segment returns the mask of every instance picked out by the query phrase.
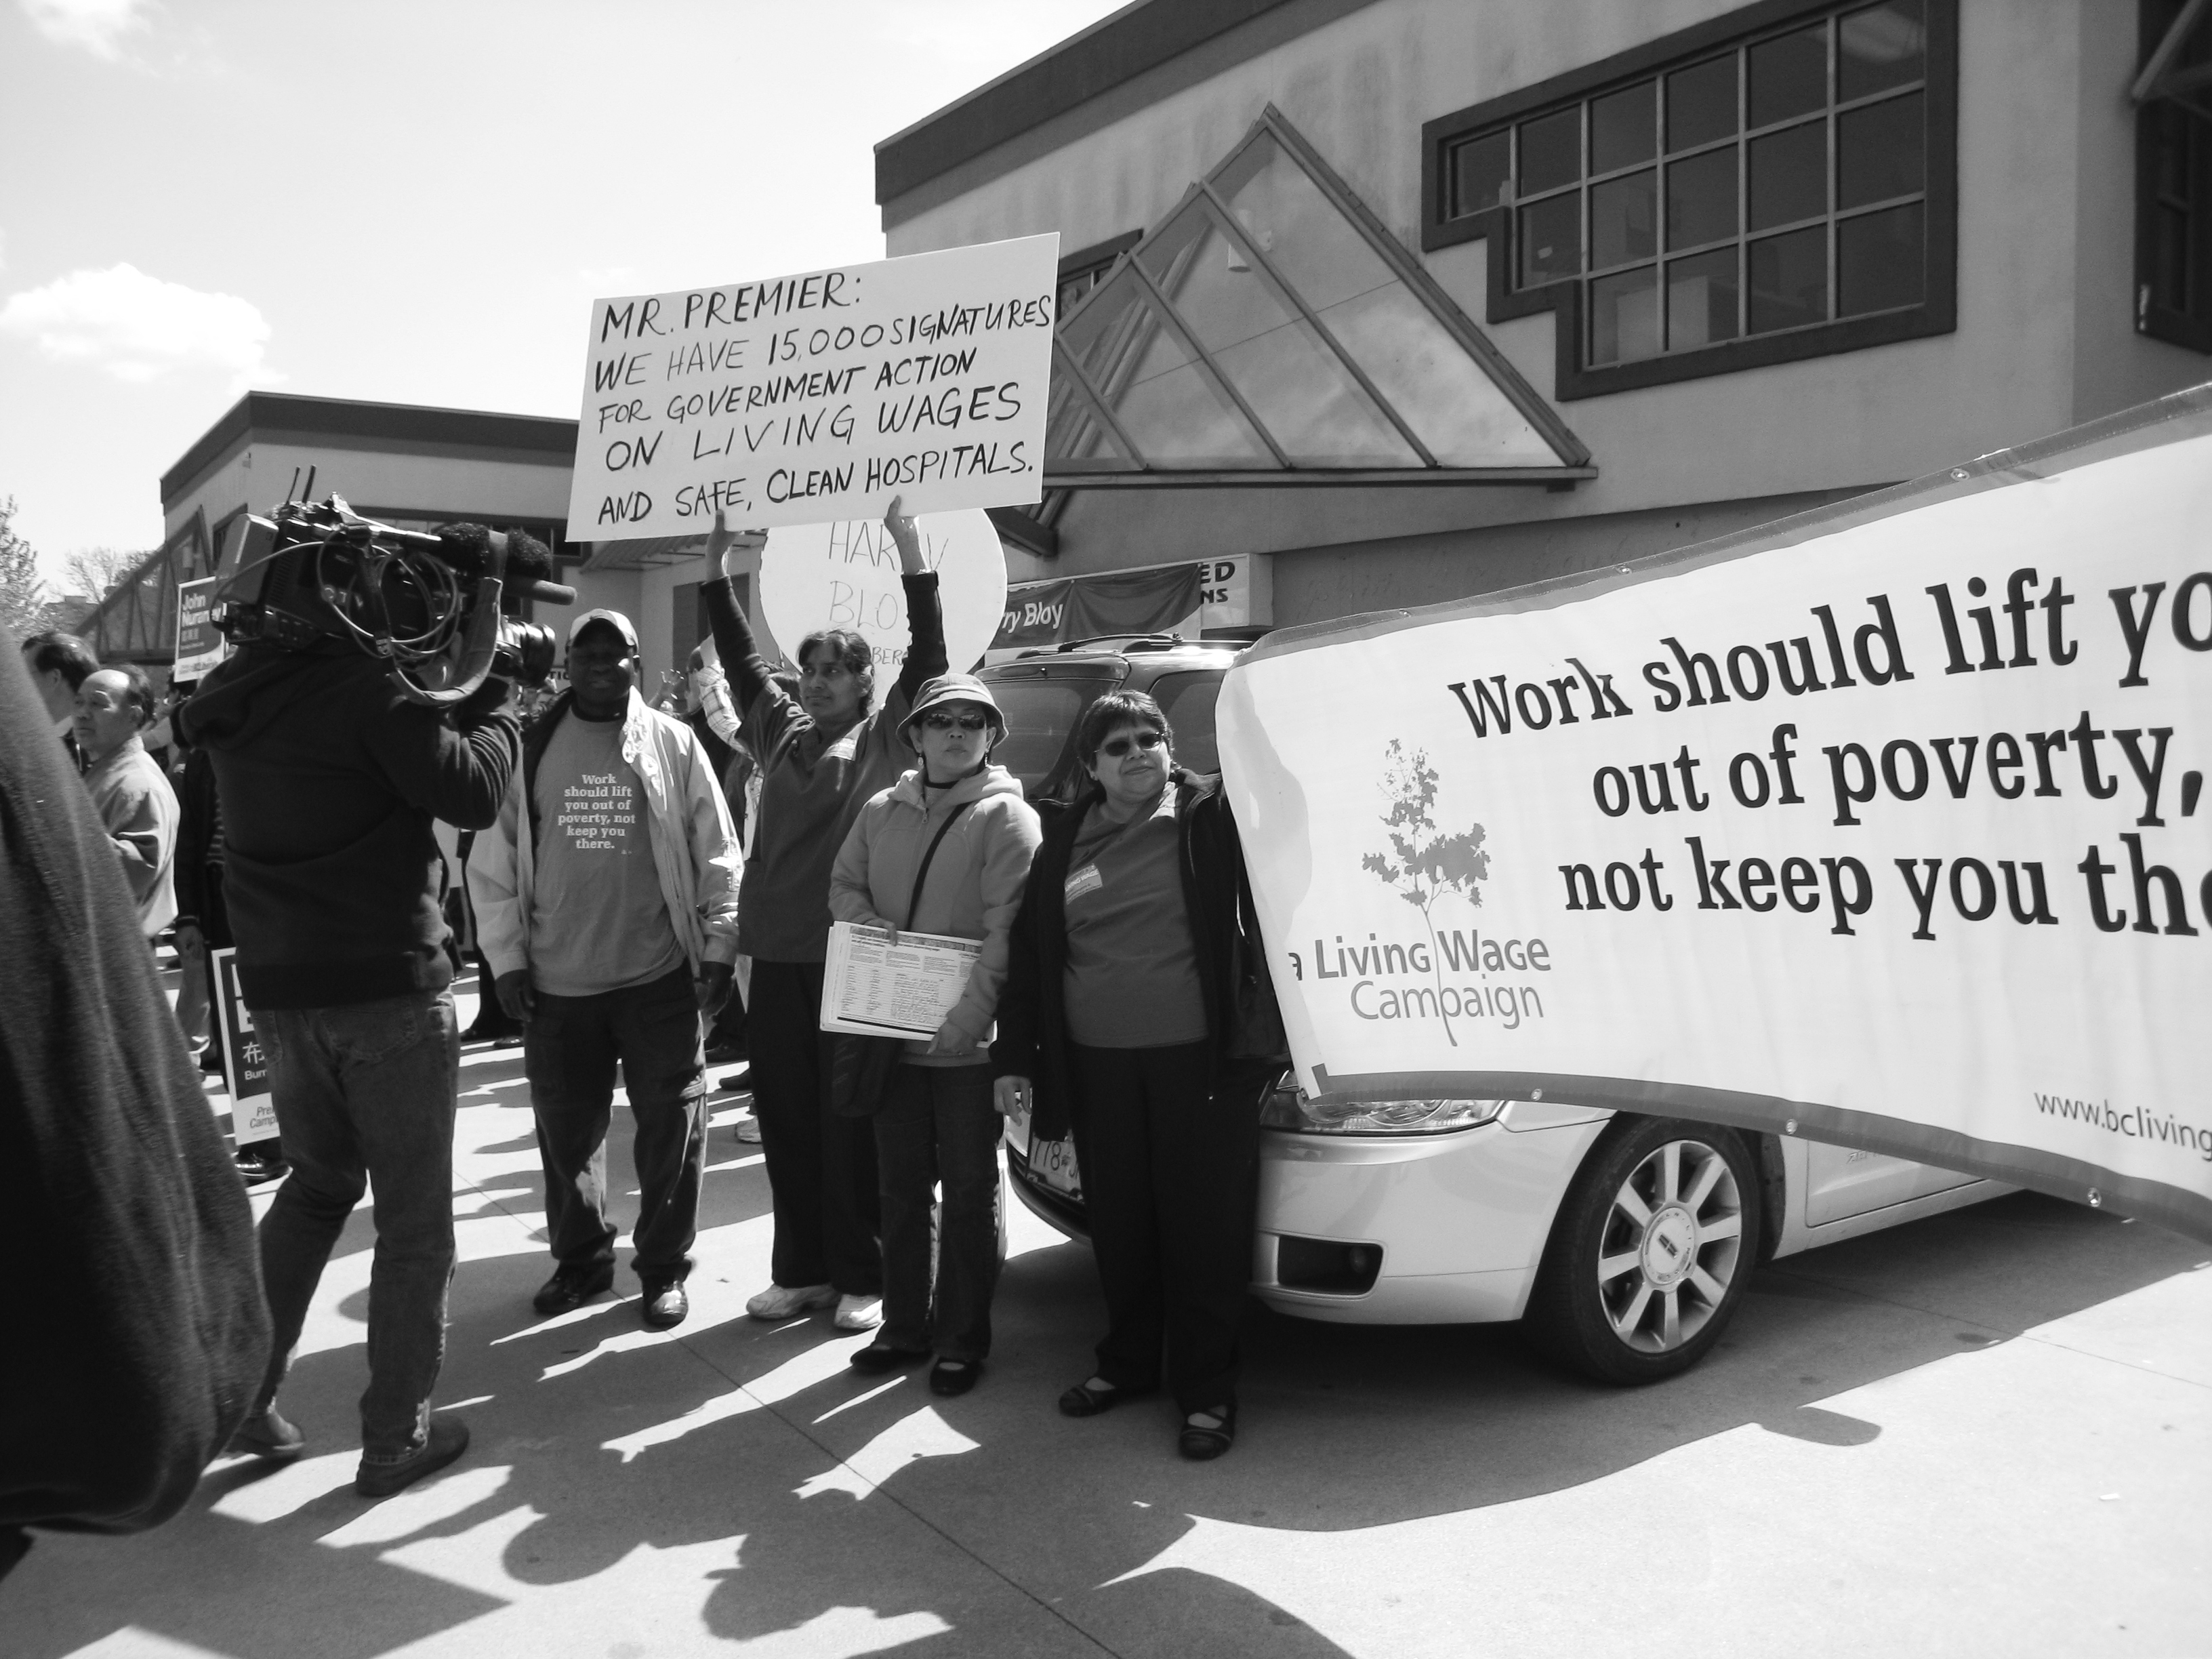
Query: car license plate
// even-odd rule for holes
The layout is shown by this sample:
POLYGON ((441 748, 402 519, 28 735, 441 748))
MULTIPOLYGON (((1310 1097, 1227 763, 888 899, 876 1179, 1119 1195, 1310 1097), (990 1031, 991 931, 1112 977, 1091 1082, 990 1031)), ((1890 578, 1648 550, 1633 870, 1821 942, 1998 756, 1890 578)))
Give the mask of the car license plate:
POLYGON ((1082 1198, 1079 1169, 1072 1139, 1042 1142, 1032 1138, 1027 1104, 1006 1120, 1006 1139, 1010 1147, 1023 1157, 1030 1172, 1048 1188, 1073 1198, 1082 1198))

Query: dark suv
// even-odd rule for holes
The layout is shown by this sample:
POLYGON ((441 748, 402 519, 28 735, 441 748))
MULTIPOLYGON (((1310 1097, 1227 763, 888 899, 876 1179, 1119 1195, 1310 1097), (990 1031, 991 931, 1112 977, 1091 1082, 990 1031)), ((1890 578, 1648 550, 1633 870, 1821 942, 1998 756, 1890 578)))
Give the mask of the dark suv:
POLYGON ((1174 731, 1176 762, 1200 774, 1218 771, 1214 712, 1223 675, 1249 641, 1237 639, 1189 641, 1173 635, 1122 635, 1073 641, 1053 649, 1031 651, 981 671, 1007 722, 1007 734, 992 757, 1018 776, 1032 802, 1065 802, 1073 799, 1084 777, 1072 750, 1073 733, 1085 708, 1109 690, 1146 692, 1158 703, 1174 731))

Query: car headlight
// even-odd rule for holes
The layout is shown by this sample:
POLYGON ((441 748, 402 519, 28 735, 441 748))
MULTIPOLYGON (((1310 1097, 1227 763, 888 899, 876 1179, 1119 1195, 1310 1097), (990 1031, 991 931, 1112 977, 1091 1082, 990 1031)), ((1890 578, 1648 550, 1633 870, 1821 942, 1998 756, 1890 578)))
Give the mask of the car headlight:
POLYGON ((1310 1134, 1426 1134, 1468 1129, 1495 1121, 1509 1103, 1502 1099, 1410 1099, 1353 1103, 1317 1103, 1299 1091, 1285 1086, 1272 1093, 1261 1111, 1261 1126, 1310 1134))

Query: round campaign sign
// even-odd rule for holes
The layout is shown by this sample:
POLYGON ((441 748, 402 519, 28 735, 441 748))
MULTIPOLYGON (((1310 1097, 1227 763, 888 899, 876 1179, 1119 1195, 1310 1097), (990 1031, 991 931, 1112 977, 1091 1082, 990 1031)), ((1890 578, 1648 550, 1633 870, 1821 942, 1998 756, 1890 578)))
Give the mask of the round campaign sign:
MULTIPOLYGON (((760 560, 760 600, 767 626, 787 656, 809 632, 832 628, 856 629, 874 649, 879 685, 885 685, 903 662, 909 631, 897 549, 881 522, 854 520, 771 528, 760 560)), ((917 516, 915 522, 927 565, 939 574, 948 663, 955 672, 965 672, 980 661, 1000 624, 1007 591, 1004 550, 986 512, 968 509, 917 516)))

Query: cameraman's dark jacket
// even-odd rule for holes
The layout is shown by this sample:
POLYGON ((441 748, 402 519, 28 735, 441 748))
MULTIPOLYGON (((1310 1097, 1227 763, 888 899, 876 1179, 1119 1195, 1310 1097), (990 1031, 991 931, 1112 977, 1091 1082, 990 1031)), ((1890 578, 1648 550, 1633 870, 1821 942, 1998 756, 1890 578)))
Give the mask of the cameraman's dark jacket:
POLYGON ((254 1008, 337 1006, 445 987, 451 980, 441 906, 442 860, 431 830, 434 818, 475 830, 492 825, 520 750, 515 720, 480 707, 505 690, 495 684, 449 719, 404 699, 376 662, 345 647, 300 653, 252 646, 210 674, 179 716, 190 739, 213 757, 226 837, 224 886, 245 1000, 254 1008))

